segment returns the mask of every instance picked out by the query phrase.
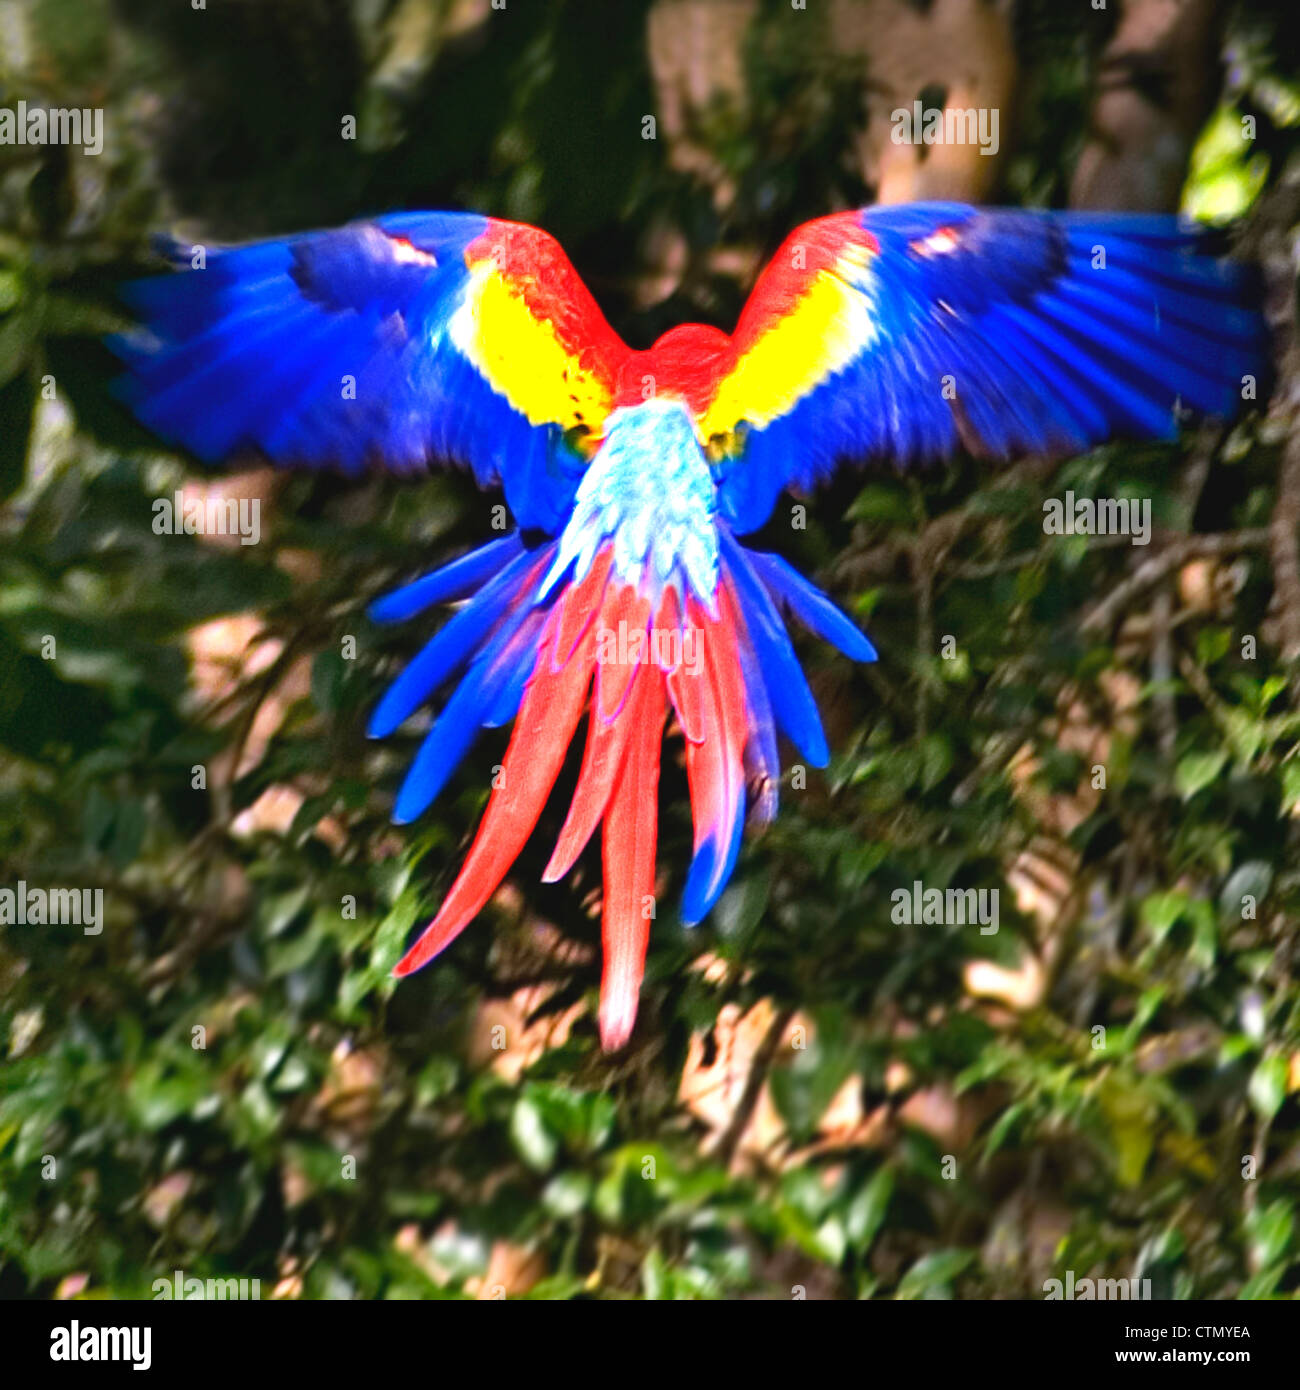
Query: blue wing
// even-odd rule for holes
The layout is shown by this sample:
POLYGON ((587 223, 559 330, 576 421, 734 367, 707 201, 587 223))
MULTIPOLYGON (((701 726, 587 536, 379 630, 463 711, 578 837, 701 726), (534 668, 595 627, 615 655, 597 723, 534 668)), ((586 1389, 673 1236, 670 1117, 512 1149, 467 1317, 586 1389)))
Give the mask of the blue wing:
POLYGON ((142 329, 112 341, 129 370, 117 387, 122 398, 155 432, 213 462, 248 448, 284 464, 336 467, 353 474, 372 466, 410 474, 436 459, 468 464, 481 484, 500 482, 520 525, 553 532, 564 518, 585 463, 584 440, 598 433, 609 406, 624 349, 554 240, 532 227, 459 213, 403 213, 330 230, 208 253, 206 266, 135 283, 123 293, 142 321, 142 329))
POLYGON ((960 204, 930 203, 869 208, 819 219, 795 230, 759 280, 733 336, 735 358, 702 415, 701 430, 719 456, 721 509, 740 533, 763 524, 783 487, 811 487, 845 461, 879 457, 901 464, 947 455, 959 447, 998 459, 1031 452, 1079 452, 1113 436, 1172 437, 1177 429, 1175 405, 1221 417, 1239 409, 1245 378, 1258 378, 1266 359, 1262 318, 1250 307, 1245 268, 1202 255, 1198 233, 1173 217, 978 209, 960 204))

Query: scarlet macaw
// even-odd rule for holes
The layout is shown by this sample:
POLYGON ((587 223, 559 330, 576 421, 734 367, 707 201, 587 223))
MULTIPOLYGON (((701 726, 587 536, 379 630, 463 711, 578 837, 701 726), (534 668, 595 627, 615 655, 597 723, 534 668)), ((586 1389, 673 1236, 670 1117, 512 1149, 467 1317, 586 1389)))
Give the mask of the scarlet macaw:
POLYGON ((395 969, 406 976, 443 950, 488 901, 535 826, 585 709, 589 714, 580 777, 545 879, 561 878, 603 821, 603 971, 598 1025, 605 1048, 621 1047, 634 1025, 654 897, 660 747, 669 708, 683 735, 695 839, 681 916, 694 924, 714 906, 735 866, 748 795, 760 823, 776 814, 780 730, 812 765, 825 766, 829 748, 779 609, 860 662, 876 657, 869 639, 780 557, 747 549, 738 538, 764 524, 784 488, 809 489, 843 461, 932 459, 962 447, 984 456, 1079 452, 1113 435, 1172 436, 1175 399, 1200 412, 1229 416, 1261 358, 1261 320, 1243 304, 1241 270, 1198 253, 1196 235, 1170 217, 994 210, 928 202, 822 216, 793 232, 759 279, 733 333, 688 323, 635 352, 615 334, 556 241, 533 227, 465 213, 405 213, 216 253, 204 269, 140 282, 128 294, 146 329, 114 344, 129 366, 120 390, 144 423, 211 462, 251 446, 278 463, 418 473, 433 459, 468 464, 481 485, 500 484, 518 529, 378 600, 369 611, 380 622, 406 619, 442 602, 468 600, 396 679, 375 710, 368 733, 386 737, 455 676, 460 677, 397 792, 394 820, 408 823, 431 804, 482 728, 515 723, 503 769, 467 858, 439 911, 395 969))

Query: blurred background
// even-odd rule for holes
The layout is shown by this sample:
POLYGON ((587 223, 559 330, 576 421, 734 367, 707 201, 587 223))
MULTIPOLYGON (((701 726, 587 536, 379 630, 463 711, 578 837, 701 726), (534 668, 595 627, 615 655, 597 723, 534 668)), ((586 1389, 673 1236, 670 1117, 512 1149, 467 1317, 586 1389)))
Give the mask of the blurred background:
MULTIPOLYGON (((36 104, 103 110, 103 151, 0 143, 0 883, 103 889, 104 927, 0 926, 0 1297, 147 1297, 159 1277, 256 1277, 263 1297, 1038 1298, 1051 1277, 1150 1278, 1155 1297, 1293 1297, 1300 1286, 1300 856, 1300 380, 1292 340, 1300 195, 1300 15, 1290 0, 1021 0, 567 0, 0 0, 0 109, 36 104), (844 477, 810 502, 802 529, 784 503, 757 539, 818 580, 872 634, 882 661, 865 669, 800 639, 834 752, 831 767, 785 789, 777 823, 745 846, 733 886, 707 922, 688 932, 667 909, 654 924, 639 1026, 627 1050, 603 1057, 597 1043, 599 852, 558 886, 539 884, 577 760, 506 886, 445 956, 400 986, 387 973, 454 876, 506 737, 486 734, 432 811, 410 828, 389 826, 392 797, 416 734, 370 745, 362 728, 388 676, 432 631, 428 620, 381 631, 363 617, 366 598, 483 540, 499 498, 450 473, 417 484, 274 475, 246 458, 218 476, 165 449, 116 408, 103 334, 126 326, 113 286, 159 267, 153 237, 234 241, 403 208, 468 208, 540 224, 559 238, 616 328, 637 347, 686 318, 730 327, 762 261, 799 221, 844 207, 923 196, 1059 207, 1182 209, 1222 227, 1223 245, 1256 260, 1277 340, 1276 382, 1235 426, 1190 426, 1177 445, 1114 445, 1075 460, 844 477), (1151 546, 1043 534, 1043 500, 1075 494, 1154 499, 1151 546), (154 534, 154 500, 180 490, 261 500, 262 541, 154 534), (891 893, 916 881, 1000 891, 1000 931, 893 923, 891 893), (999 149, 893 144, 890 113, 918 102, 999 112, 999 149)), ((680 748, 670 741, 661 793, 660 902, 676 904, 691 844, 680 748)))

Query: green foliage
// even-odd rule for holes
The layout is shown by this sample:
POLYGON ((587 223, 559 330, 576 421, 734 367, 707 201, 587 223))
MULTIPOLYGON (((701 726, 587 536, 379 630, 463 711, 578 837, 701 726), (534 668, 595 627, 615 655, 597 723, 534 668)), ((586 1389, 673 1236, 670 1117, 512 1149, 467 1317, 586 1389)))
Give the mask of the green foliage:
MULTIPOLYGON (((30 60, 4 97, 106 105, 111 138, 99 159, 0 145, 0 882, 103 889, 103 932, 37 925, 0 928, 0 1296, 142 1296, 171 1271, 261 1278, 264 1293, 320 1298, 463 1298, 497 1277, 494 1250, 533 1252, 527 1297, 1035 1297, 1061 1271, 1152 1279, 1167 1296, 1292 1297, 1300 1284, 1296 1180, 1300 1119, 1298 683, 1281 658, 1267 527, 1275 514, 1280 435, 1257 420, 1168 446, 1113 446, 1051 469, 1035 461, 994 476, 967 459, 918 478, 848 476, 810 504, 806 530, 779 512, 759 540, 820 579, 872 634, 882 661, 868 670, 801 642, 835 753, 830 769, 784 788, 780 819, 745 848, 735 881, 707 923, 688 931, 666 910, 654 926, 639 1028, 627 1052, 605 1059, 595 1039, 597 850, 566 884, 537 886, 574 767, 503 893, 435 966, 398 985, 390 968, 450 882, 506 739, 486 736, 428 817, 397 832, 387 820, 412 737, 369 745, 361 731, 385 677, 430 628, 378 629, 363 618, 364 600, 487 535, 496 498, 446 474, 413 484, 293 477, 275 491, 262 545, 224 548, 152 531, 153 505, 196 473, 117 410, 101 335, 123 325, 112 286, 150 268, 149 232, 174 224, 241 238, 401 206, 469 206, 537 221, 560 236, 622 333, 639 344, 685 314, 727 323, 747 287, 704 257, 719 240, 772 245, 798 221, 867 194, 849 157, 862 103, 816 18, 789 43, 770 4, 744 41, 748 107, 718 103, 698 136, 716 160, 711 175, 681 168, 639 130, 655 99, 643 45, 648 4, 513 6, 488 37, 456 31, 450 4, 213 6, 38 0, 20 14, 30 60), (1042 532, 1043 502, 1064 494, 1151 497, 1158 543, 1233 536, 1096 618, 1146 553, 1042 532), (1000 929, 898 923, 893 906, 915 883, 1001 892, 1000 929), (669 227, 689 265, 671 299, 647 309, 632 282, 646 228, 669 227), (232 677, 204 677, 193 630, 249 616, 262 645, 232 677), (253 812, 285 787, 297 798, 275 826, 253 812), (360 115, 356 144, 338 138, 346 111, 360 115)), ((1234 66, 1194 161, 1190 207, 1245 212, 1295 167, 1295 76, 1270 57, 1292 20, 1258 6, 1238 23, 1234 66), (1261 117, 1260 151, 1236 158, 1224 132, 1250 113, 1261 117)), ((1027 117, 1008 185, 1026 203, 1061 200, 1104 33, 1037 3, 1021 7, 1027 117)), ((659 860, 675 902, 691 850, 684 773, 666 758, 659 860)))

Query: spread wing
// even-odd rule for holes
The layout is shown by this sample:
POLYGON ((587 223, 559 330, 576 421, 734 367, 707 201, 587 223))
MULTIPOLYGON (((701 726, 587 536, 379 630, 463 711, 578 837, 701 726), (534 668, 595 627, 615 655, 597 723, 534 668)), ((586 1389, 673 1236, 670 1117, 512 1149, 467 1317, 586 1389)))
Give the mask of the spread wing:
POLYGON ((885 457, 899 464, 948 454, 959 446, 1000 459, 1030 452, 1079 452, 1115 434, 1164 438, 1176 432, 1175 403, 1205 414, 1231 415, 1242 400, 1242 378, 1262 369, 1264 337, 1260 316, 1246 307, 1242 268, 1198 254, 1196 233, 1173 217, 978 209, 960 204, 928 203, 867 208, 810 221, 793 233, 761 276, 733 334, 733 355, 698 420, 718 465, 721 509, 738 533, 763 524, 783 487, 811 487, 845 461, 885 457))
POLYGON ((500 482, 520 526, 554 532, 561 524, 586 461, 588 439, 598 438, 627 352, 556 241, 536 228, 465 213, 403 213, 323 231, 208 253, 206 267, 137 282, 124 292, 144 327, 112 344, 129 367, 118 392, 152 430, 214 462, 248 447, 284 464, 335 466, 351 474, 373 465, 408 474, 440 459, 470 466, 481 484, 500 482))

